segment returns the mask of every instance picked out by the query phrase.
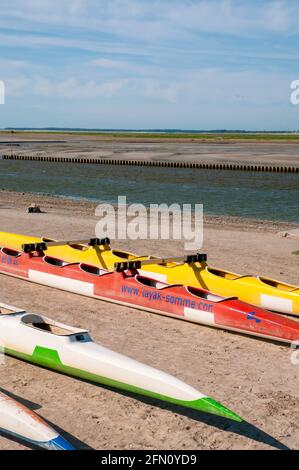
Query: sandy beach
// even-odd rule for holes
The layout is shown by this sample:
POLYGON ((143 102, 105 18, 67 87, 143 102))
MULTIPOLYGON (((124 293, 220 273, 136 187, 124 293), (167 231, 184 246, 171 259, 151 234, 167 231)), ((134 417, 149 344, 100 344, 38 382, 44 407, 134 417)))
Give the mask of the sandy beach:
MULTIPOLYGON (((262 449, 285 448, 295 449, 299 447, 298 419, 299 379, 299 367, 290 363, 291 349, 276 344, 131 309, 32 284, 0 275, 1 301, 43 314, 68 324, 89 329, 94 339, 108 347, 170 373, 194 386, 226 405, 244 418, 247 423, 237 424, 212 416, 185 410, 80 381, 7 357, 2 368, 1 388, 28 405, 65 434, 80 449, 262 449)), ((298 248, 298 240, 278 237, 278 232, 299 227, 294 225, 221 217, 207 217, 205 222, 203 251, 208 253, 210 264, 242 273, 263 274, 298 284, 298 256, 293 254, 298 248)), ((1 230, 40 236, 44 235, 64 239, 93 236, 96 220, 94 214, 95 204, 27 194, 0 191, 1 230), (41 214, 26 214, 25 209, 32 202, 39 203, 45 212, 41 214)), ((112 244, 141 254, 152 253, 163 255, 176 255, 183 252, 181 243, 146 241, 116 242, 112 244)), ((0 436, 0 449, 20 449, 25 447, 19 443, 0 436)))
MULTIPOLYGON (((132 468, 142 464, 203 464, 203 459, 235 460, 237 453, 212 451, 299 450, 299 141, 298 2, 287 0, 245 2, 240 0, 171 0, 63 1, 1 1, 0 146, 0 456, 26 456, 41 448, 82 451, 84 461, 94 457, 97 464, 127 465, 132 468), (57 434, 39 424, 39 415, 57 434), (28 408, 13 406, 9 397, 28 408), (156 458, 143 461, 151 450, 156 458)), ((59 452, 59 463, 66 459, 80 460, 80 453, 59 452)), ((286 463, 289 453, 274 453, 286 463)), ((260 464, 261 454, 247 453, 260 464)))

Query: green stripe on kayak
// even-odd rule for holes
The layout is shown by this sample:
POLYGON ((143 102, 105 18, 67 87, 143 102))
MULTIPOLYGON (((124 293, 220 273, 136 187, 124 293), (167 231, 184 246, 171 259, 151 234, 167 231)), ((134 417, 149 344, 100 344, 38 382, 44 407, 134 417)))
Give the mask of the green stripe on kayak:
POLYGON ((58 371, 65 374, 83 379, 91 382, 98 383, 111 387, 150 397, 173 404, 213 414, 234 420, 240 422, 244 421, 239 416, 216 401, 211 398, 207 397, 192 401, 181 400, 166 396, 111 379, 104 377, 79 369, 64 365, 61 360, 57 351, 39 346, 37 346, 31 356, 17 351, 5 348, 5 352, 10 355, 35 364, 58 371))

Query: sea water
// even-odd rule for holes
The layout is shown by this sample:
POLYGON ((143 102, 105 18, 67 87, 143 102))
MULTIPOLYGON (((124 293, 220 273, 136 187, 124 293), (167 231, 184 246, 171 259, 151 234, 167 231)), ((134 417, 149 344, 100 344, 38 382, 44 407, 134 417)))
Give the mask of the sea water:
POLYGON ((247 217, 268 220, 279 220, 299 222, 299 174, 208 170, 107 165, 37 162, 0 160, 0 188, 10 190, 60 196, 97 201, 116 203, 119 195, 127 196, 127 203, 139 202, 145 204, 178 203, 203 204, 205 214, 247 217))

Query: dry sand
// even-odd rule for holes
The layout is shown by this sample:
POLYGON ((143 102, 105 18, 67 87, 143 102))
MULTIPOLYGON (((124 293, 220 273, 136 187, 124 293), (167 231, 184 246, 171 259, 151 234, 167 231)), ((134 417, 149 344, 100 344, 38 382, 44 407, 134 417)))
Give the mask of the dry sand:
MULTIPOLYGON (((248 423, 236 424, 220 418, 181 409, 80 381, 7 357, 2 369, 0 387, 25 403, 58 428, 79 448, 116 449, 248 449, 299 448, 299 366, 291 365, 289 348, 284 346, 131 309, 32 284, 0 275, 1 301, 44 314, 66 323, 90 329, 94 339, 108 347, 175 375, 226 405, 244 418, 248 423)), ((298 240, 279 237, 276 233, 298 227, 293 224, 266 223, 222 217, 206 218, 203 250, 208 252, 210 263, 238 272, 264 274, 298 284, 298 256, 291 254, 298 250, 298 240)), ((1 230, 60 238, 88 237, 94 235, 94 204, 1 191, 0 196, 1 230), (40 203, 46 214, 26 214, 25 209, 31 201, 40 203)), ((177 242, 137 242, 113 243, 141 254, 150 252, 163 255, 182 253, 182 244, 177 242)), ((26 447, 0 435, 0 449, 21 449, 26 447)))

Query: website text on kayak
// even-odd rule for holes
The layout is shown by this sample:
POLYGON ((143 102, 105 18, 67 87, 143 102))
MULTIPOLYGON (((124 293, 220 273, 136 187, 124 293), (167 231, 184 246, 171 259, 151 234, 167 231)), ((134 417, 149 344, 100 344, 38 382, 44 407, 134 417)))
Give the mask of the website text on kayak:
POLYGON ((96 207, 95 214, 98 219, 95 230, 96 236, 100 238, 107 236, 111 239, 128 240, 177 240, 184 241, 184 250, 197 250, 201 248, 203 243, 203 204, 181 204, 174 203, 168 206, 166 203, 156 204, 150 204, 149 207, 139 203, 127 205, 127 196, 118 196, 118 204, 115 206, 106 203, 100 204, 96 207))

